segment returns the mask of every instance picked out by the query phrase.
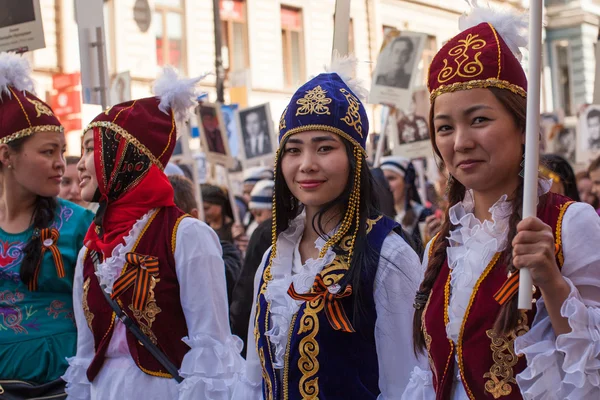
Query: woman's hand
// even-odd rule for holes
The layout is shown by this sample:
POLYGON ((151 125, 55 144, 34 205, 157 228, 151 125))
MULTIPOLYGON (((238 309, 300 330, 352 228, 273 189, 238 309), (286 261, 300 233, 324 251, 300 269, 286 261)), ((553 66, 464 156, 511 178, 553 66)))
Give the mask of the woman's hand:
POLYGON ((428 243, 441 229, 443 217, 443 214, 436 212, 435 214, 430 216, 426 217, 425 222, 425 226, 424 235, 425 243, 428 243))
POLYGON ((548 287, 565 283, 556 261, 555 254, 556 253, 555 244, 552 228, 536 217, 530 217, 521 221, 517 226, 517 234, 513 240, 513 265, 518 269, 528 267, 531 274, 532 280, 534 285, 539 287, 543 290, 548 287))
POLYGON ((244 255, 248 246, 249 239, 245 233, 245 229, 242 225, 238 223, 233 223, 231 230, 234 244, 244 255))

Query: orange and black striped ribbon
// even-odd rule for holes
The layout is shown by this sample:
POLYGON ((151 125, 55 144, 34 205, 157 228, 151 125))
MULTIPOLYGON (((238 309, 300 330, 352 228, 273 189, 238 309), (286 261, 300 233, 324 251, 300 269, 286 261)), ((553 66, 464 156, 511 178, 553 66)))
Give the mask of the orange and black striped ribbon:
MULTIPOLYGON (((519 287, 519 273, 514 273, 510 275, 502 286, 494 296, 494 299, 501 305, 503 305, 509 301, 515 296, 518 291, 519 287)), ((560 247, 555 243, 555 256, 557 256, 560 251, 560 247)))
POLYGON ((143 255, 131 252, 126 254, 126 260, 127 264, 134 266, 119 277, 115 282, 113 286, 113 291, 111 298, 115 299, 127 290, 130 286, 134 285, 134 290, 132 300, 132 304, 133 308, 141 311, 145 306, 149 292, 150 286, 150 277, 158 274, 159 270, 159 261, 157 257, 143 255))
POLYGON ((58 247, 59 231, 55 228, 46 228, 40 230, 40 236, 39 238, 42 243, 40 261, 35 269, 33 279, 28 284, 28 289, 31 291, 36 291, 38 286, 38 280, 42 261, 46 251, 49 250, 52 255, 58 277, 64 279, 65 275, 64 263, 58 247), (43 243, 51 239, 51 243, 47 246, 43 243))
POLYGON ((297 293, 292 282, 287 293, 292 299, 297 300, 312 301, 321 297, 323 298, 326 315, 333 329, 351 333, 355 332, 350 322, 340 301, 343 298, 350 296, 352 293, 352 289, 351 285, 347 285, 343 292, 339 293, 331 293, 328 289, 323 280, 322 276, 318 274, 313 285, 312 292, 304 294, 297 293))

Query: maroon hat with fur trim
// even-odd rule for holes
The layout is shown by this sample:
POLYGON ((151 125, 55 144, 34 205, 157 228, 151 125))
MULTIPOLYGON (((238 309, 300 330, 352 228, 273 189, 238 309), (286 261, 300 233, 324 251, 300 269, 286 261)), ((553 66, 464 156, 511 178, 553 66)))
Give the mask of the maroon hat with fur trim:
POLYGON ((49 106, 33 94, 33 82, 30 76, 30 67, 26 59, 13 53, 0 53, 0 144, 6 144, 18 139, 29 136, 37 132, 64 132, 63 127, 49 106))

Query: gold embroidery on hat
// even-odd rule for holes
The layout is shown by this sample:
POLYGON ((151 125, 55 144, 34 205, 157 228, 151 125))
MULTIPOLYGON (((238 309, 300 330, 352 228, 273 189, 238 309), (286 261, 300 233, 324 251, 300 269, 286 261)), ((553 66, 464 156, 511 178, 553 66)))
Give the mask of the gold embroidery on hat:
POLYGON ((457 82, 446 85, 442 85, 430 93, 430 103, 433 104, 433 101, 441 94, 471 89, 495 87, 508 90, 525 98, 527 95, 525 90, 521 87, 504 80, 500 80, 492 78, 489 78, 484 80, 475 80, 464 82, 457 82))
POLYGON ((464 39, 458 40, 459 44, 449 50, 448 55, 454 57, 454 63, 456 63, 456 69, 448 65, 448 59, 443 59, 444 67, 438 75, 438 82, 443 83, 448 81, 457 76, 465 78, 472 78, 477 76, 483 72, 484 70, 483 64, 478 60, 482 52, 480 51, 475 53, 471 62, 470 57, 467 53, 470 50, 480 50, 488 44, 477 35, 470 34, 464 39))
POLYGON ((359 100, 346 89, 342 88, 340 91, 346 98, 349 104, 347 112, 344 118, 341 118, 347 125, 351 127, 363 138, 363 131, 361 117, 359 112, 360 108, 360 104, 359 100))
POLYGON ((280 118, 279 126, 279 130, 280 132, 286 129, 286 125, 285 118, 289 106, 286 106, 280 118))
POLYGON ((484 374, 484 378, 490 378, 485 384, 485 390, 491 394, 495 399, 510 395, 513 389, 511 384, 517 384, 514 374, 514 366, 518 363, 519 357, 514 350, 514 342, 517 337, 521 336, 529 331, 528 320, 526 311, 522 311, 519 319, 517 328, 507 335, 499 335, 492 329, 486 331, 487 336, 492 340, 490 346, 494 363, 489 372, 484 374))
POLYGON ((23 129, 1 139, 0 140, 0 144, 6 144, 14 140, 20 139, 31 135, 38 132, 55 132, 64 133, 63 127, 58 125, 41 125, 37 126, 33 126, 28 128, 23 129))
POLYGON ((322 115, 325 114, 330 115, 329 107, 326 105, 331 103, 333 99, 326 97, 327 91, 322 89, 320 85, 317 85, 314 89, 306 91, 306 95, 304 97, 297 100, 296 104, 302 106, 296 110, 296 116, 301 115, 313 114, 313 113, 322 115))
POLYGON ((36 117, 40 117, 41 115, 54 116, 54 115, 51 109, 42 103, 41 101, 30 99, 26 97, 28 101, 34 105, 37 114, 36 117))

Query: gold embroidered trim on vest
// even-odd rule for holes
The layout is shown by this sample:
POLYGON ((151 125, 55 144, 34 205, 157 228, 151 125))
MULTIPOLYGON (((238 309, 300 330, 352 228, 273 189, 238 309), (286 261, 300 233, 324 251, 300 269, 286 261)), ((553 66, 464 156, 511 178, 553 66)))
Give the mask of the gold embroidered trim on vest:
MULTIPOLYGON (((451 274, 449 273, 447 281, 445 286, 444 293, 444 326, 447 326, 449 322, 448 309, 449 308, 450 292, 451 274)), ((448 339, 450 347, 450 351, 444 370, 441 380, 444 379, 448 371, 452 357, 454 353, 454 342, 450 339, 448 339)), ((442 381, 438 381, 439 384, 442 381)))
POLYGON ((300 323, 300 328, 297 334, 308 333, 300 342, 299 347, 300 357, 298 361, 298 367, 303 376, 300 378, 299 389, 300 395, 302 399, 318 399, 319 393, 318 377, 312 378, 318 373, 320 366, 318 359, 319 349, 319 345, 316 340, 316 336, 320 328, 318 314, 324 307, 323 297, 319 297, 312 301, 307 302, 300 323))
POLYGON ((145 305, 144 309, 141 311, 134 308, 130 304, 128 307, 132 312, 144 334, 146 334, 155 345, 158 344, 157 338, 151 329, 156 317, 162 310, 157 305, 154 290, 160 279, 150 276, 150 282, 148 298, 145 305))
POLYGON ((297 100, 296 104, 301 106, 296 111, 295 116, 312 114, 314 113, 320 115, 331 115, 330 111, 327 105, 331 103, 332 99, 326 96, 327 91, 319 85, 314 88, 305 92, 306 93, 304 97, 297 100))
POLYGON ((288 380, 289 376, 289 360, 291 341, 294 326, 297 319, 297 313, 295 313, 292 318, 288 334, 288 338, 284 360, 284 367, 282 387, 283 387, 283 400, 289 400, 289 384, 288 380))
POLYGON ((164 378, 174 378, 171 374, 160 371, 155 371, 149 370, 143 367, 140 362, 139 360, 139 356, 138 356, 136 361, 136 365, 145 373, 152 376, 164 378))
POLYGON ((438 376, 436 368, 432 358, 430 348, 431 350, 432 337, 428 333, 426 327, 425 320, 425 316, 429 305, 431 300, 431 295, 427 301, 427 302, 423 311, 421 322, 421 327, 423 334, 426 347, 429 364, 435 378, 438 382, 438 376))
POLYGON ((366 234, 368 235, 371 231, 376 223, 382 219, 383 217, 383 215, 379 215, 378 217, 373 219, 369 218, 367 219, 366 224, 367 222, 367 227, 366 234))
POLYGON ((264 352, 263 348, 260 348, 258 355, 261 363, 263 380, 265 382, 266 386, 266 396, 265 400, 273 400, 273 391, 270 379, 268 374, 265 368, 265 361, 264 352))
POLYGON ((496 264, 502 253, 498 252, 494 256, 474 286, 472 294, 463 319, 459 334, 457 346, 457 359, 462 382, 467 394, 471 400, 475 400, 475 398, 467 383, 464 375, 464 371, 462 353, 462 342, 466 323, 473 303, 481 284, 491 271, 496 264))
POLYGON ((559 264, 559 268, 562 268, 564 261, 564 256, 562 246, 562 222, 565 214, 568 208, 572 204, 576 202, 571 201, 561 205, 559 215, 557 221, 555 233, 555 243, 559 251, 558 252, 557 256, 559 264))
POLYGON ((183 219, 187 217, 191 217, 192 216, 188 214, 184 214, 178 218, 174 226, 173 231, 171 237, 171 243, 172 253, 174 256, 176 249, 176 240, 177 232, 179 225, 183 219))
POLYGON ((508 335, 499 335, 492 329, 486 331, 486 335, 491 339, 491 347, 493 361, 494 363, 489 372, 484 374, 484 378, 491 378, 485 384, 485 391, 489 393, 496 399, 501 397, 510 395, 512 391, 512 384, 517 384, 514 374, 514 366, 518 363, 519 357, 515 352, 514 347, 514 342, 517 337, 521 336, 529 331, 527 313, 521 310, 517 328, 508 335))
POLYGON ((90 311, 87 298, 88 296, 90 282, 90 278, 89 276, 83 284, 83 290, 82 305, 84 312, 85 318, 89 328, 92 330, 92 323, 94 316, 92 312, 90 311))

